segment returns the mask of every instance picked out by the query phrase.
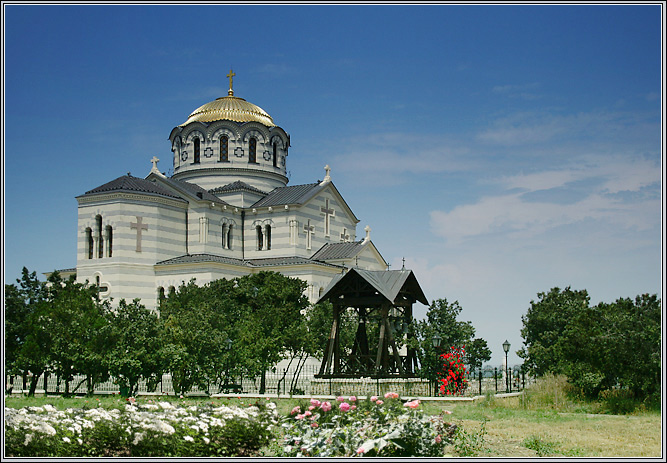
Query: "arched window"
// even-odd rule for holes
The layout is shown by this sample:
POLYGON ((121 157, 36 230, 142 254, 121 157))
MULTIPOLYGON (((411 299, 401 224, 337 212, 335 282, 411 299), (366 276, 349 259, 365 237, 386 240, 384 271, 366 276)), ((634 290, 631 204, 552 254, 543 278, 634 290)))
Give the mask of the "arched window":
POLYGON ((272 249, 271 248, 271 225, 266 225, 265 230, 265 239, 266 245, 265 249, 268 250, 272 249))
POLYGON ((253 137, 249 139, 249 163, 256 163, 256 150, 257 140, 253 137))
POLYGON ((220 139, 220 161, 223 162, 228 162, 229 160, 228 149, 228 143, 229 141, 227 136, 223 135, 220 139))
POLYGON ((97 258, 102 258, 104 255, 103 250, 104 242, 102 234, 102 219, 101 215, 97 215, 95 221, 96 219, 96 226, 95 235, 97 238, 97 258))
POLYGON ((169 296, 174 296, 176 291, 174 286, 170 286, 169 289, 169 296))
POLYGON ((93 259, 94 242, 92 229, 89 226, 85 231, 86 235, 86 239, 88 259, 93 259))
POLYGON ((221 244, 223 249, 226 249, 227 247, 227 238, 228 226, 225 222, 222 226, 222 240, 221 244))
POLYGON ((158 290, 158 303, 165 299, 165 291, 163 287, 159 287, 158 290))
POLYGON ((194 142, 194 158, 193 162, 196 163, 200 163, 200 139, 195 137, 194 142))
POLYGON ((278 167, 278 160, 277 147, 277 143, 274 142, 273 147, 273 167, 278 167))
POLYGON ((106 228, 107 250, 108 248, 107 257, 112 257, 113 247, 113 238, 112 227, 109 225, 107 225, 106 228))
POLYGON ((257 250, 262 250, 263 248, 263 236, 262 227, 259 225, 256 226, 257 238, 257 250))
POLYGON ((227 240, 227 248, 231 250, 232 248, 233 226, 234 225, 230 224, 228 229, 227 240))

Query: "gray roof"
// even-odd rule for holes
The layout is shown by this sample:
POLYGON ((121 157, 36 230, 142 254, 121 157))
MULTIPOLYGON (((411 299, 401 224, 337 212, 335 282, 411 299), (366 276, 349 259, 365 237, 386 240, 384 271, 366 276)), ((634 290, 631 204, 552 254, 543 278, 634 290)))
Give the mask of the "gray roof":
POLYGON ((267 195, 267 193, 256 188, 246 183, 239 180, 229 184, 210 190, 208 191, 212 194, 221 193, 226 193, 240 191, 247 191, 263 195, 267 195))
POLYGON ((372 271, 355 268, 351 268, 348 272, 334 277, 317 302, 322 301, 335 294, 334 288, 343 280, 362 279, 381 295, 392 303, 396 302, 397 297, 402 290, 409 292, 416 300, 428 306, 428 302, 412 271, 408 270, 378 271, 372 271))
POLYGON ((311 259, 323 261, 341 259, 347 259, 355 257, 363 248, 362 241, 357 241, 355 242, 327 243, 320 248, 316 253, 311 256, 311 259))
POLYGON ((256 202, 252 207, 263 207, 296 204, 303 204, 315 194, 319 189, 320 183, 314 183, 310 184, 298 185, 291 186, 279 187, 274 189, 265 197, 256 202))
POLYGON ((143 193, 181 199, 181 198, 165 188, 151 181, 141 178, 134 177, 129 174, 118 178, 98 187, 88 191, 82 196, 100 194, 116 191, 121 191, 143 193))
POLYGON ((162 261, 156 263, 156 265, 164 265, 188 263, 201 263, 210 262, 227 264, 253 268, 260 267, 265 267, 291 265, 302 265, 313 264, 339 268, 338 266, 321 262, 306 258, 293 256, 255 259, 249 259, 245 260, 209 254, 193 254, 191 255, 185 255, 162 261))
POLYGON ((161 180, 175 188, 184 190, 193 196, 197 197, 200 199, 220 204, 224 204, 228 205, 229 204, 221 200, 203 188, 195 184, 180 180, 172 178, 166 177, 160 177, 161 180))

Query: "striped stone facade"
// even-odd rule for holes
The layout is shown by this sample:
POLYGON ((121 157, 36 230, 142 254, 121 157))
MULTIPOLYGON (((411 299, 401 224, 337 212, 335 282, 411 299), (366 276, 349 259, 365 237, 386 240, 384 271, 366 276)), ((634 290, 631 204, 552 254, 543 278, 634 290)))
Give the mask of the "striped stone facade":
MULTIPOLYGON (((194 278, 199 285, 221 278, 233 278, 264 270, 276 271, 288 276, 303 279, 308 285, 306 292, 311 302, 317 300, 334 276, 351 267, 384 271, 388 265, 370 240, 368 226, 364 238, 358 241, 356 227, 359 222, 333 183, 327 166, 324 180, 309 184, 287 186, 286 163, 289 135, 280 127, 251 120, 238 121, 222 113, 223 119, 210 121, 194 120, 173 129, 170 136, 174 175, 169 177, 157 169, 158 159, 152 158, 153 168, 145 178, 123 176, 78 196, 77 281, 99 285, 101 297, 115 300, 140 298, 146 307, 156 308, 159 295, 174 289, 194 278)), ((269 116, 264 114, 259 121, 266 121, 269 116)), ((246 101, 234 98, 234 104, 246 101)))

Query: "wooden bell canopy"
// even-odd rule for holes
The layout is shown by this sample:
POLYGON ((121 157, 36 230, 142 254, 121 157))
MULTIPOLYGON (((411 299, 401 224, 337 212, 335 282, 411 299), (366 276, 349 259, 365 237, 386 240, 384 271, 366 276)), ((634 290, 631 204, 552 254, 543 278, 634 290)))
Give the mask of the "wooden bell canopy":
POLYGON ((369 377, 378 378, 401 377, 414 377, 417 364, 415 348, 410 348, 408 342, 414 335, 412 306, 416 301, 428 306, 428 302, 412 270, 374 271, 353 268, 333 279, 317 302, 330 301, 333 306, 333 322, 319 372, 315 377, 322 378, 369 377), (358 325, 352 349, 341 348, 341 314, 348 309, 355 309, 358 319, 358 325), (377 344, 370 346, 368 332, 369 327, 377 337, 377 344), (400 355, 399 351, 404 344, 406 355, 400 355))

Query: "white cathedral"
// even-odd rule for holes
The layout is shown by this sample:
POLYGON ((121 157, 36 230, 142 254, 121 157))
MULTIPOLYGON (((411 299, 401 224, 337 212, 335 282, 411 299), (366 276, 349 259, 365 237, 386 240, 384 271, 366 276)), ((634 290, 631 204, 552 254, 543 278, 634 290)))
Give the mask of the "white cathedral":
POLYGON ((230 70, 228 95, 205 104, 190 114, 186 121, 172 130, 170 137, 174 175, 168 176, 158 170, 158 159, 154 156, 149 174, 144 178, 124 175, 78 196, 77 260, 76 269, 60 270, 63 277, 75 273, 78 282, 97 284, 102 298, 133 300, 138 297, 147 308, 156 309, 159 298, 194 278, 199 286, 220 278, 233 278, 265 270, 274 271, 306 281, 309 301, 315 302, 333 278, 352 266, 367 270, 386 270, 388 265, 370 239, 370 227, 365 227, 365 236, 358 240, 356 228, 359 221, 331 180, 329 166, 323 181, 287 187, 287 158, 291 138, 262 108, 234 95, 230 70))

